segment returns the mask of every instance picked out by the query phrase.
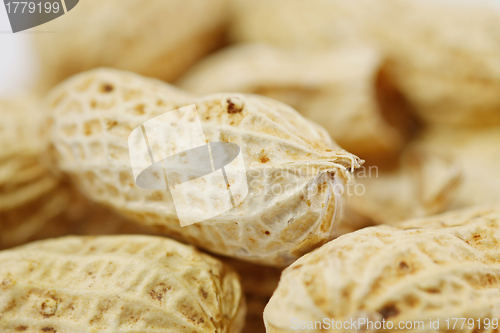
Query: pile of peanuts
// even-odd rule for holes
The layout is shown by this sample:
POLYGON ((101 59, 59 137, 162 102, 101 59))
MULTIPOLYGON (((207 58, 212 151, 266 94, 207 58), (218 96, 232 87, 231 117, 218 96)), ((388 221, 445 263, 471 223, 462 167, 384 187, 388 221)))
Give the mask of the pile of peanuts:
MULTIPOLYGON (((66 14, 42 26, 56 33, 31 35, 41 69, 33 89, 20 96, 0 96, 0 332, 262 333, 351 331, 498 332, 500 316, 500 6, 489 0, 372 0, 170 0, 154 1, 84 0, 66 14), (248 195, 227 212, 197 223, 181 227, 169 187, 145 189, 138 186, 132 170, 128 139, 132 131, 153 118, 190 105, 195 105, 207 142, 235 143, 244 158, 248 195)), ((213 204, 209 198, 199 203, 202 207, 213 204)), ((228 176, 228 187, 238 181, 228 176)))

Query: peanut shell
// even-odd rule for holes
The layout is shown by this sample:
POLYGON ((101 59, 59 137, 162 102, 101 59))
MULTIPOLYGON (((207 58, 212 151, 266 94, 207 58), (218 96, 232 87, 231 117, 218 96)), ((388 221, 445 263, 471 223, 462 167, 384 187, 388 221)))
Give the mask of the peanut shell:
MULTIPOLYGON (((331 140, 324 129, 300 116, 295 110, 279 102, 261 97, 238 94, 217 94, 200 97, 192 96, 159 81, 144 78, 134 74, 106 69, 100 69, 80 74, 62 84, 52 92, 47 102, 51 117, 48 128, 59 167, 70 175, 82 192, 95 201, 109 206, 139 223, 161 233, 184 240, 213 252, 263 264, 282 266, 288 264, 303 254, 331 239, 342 196, 335 188, 347 182, 352 171, 359 167, 362 162, 359 158, 343 150, 331 140), (248 196, 232 209, 223 214, 199 223, 181 227, 168 189, 145 190, 136 186, 132 172, 128 146, 128 137, 133 130, 148 120, 165 113, 192 104, 196 106, 207 142, 229 142, 239 145, 244 160, 248 187, 248 196)), ((190 136, 179 128, 178 137, 190 136)), ((213 205, 210 200, 200 199, 205 205, 213 205)), ((229 176, 229 183, 234 184, 236 180, 229 176)), ((202 190, 211 191, 209 186, 202 190)))
MULTIPOLYGON (((299 321, 323 321, 324 318, 351 322, 351 319, 366 318, 372 321, 386 321, 384 330, 381 325, 376 328, 364 326, 356 327, 355 331, 390 332, 402 321, 423 321, 424 327, 420 326, 420 330, 428 332, 446 332, 446 318, 472 318, 477 325, 477 320, 494 319, 500 315, 500 266, 498 262, 499 250, 497 245, 500 240, 500 207, 479 208, 408 221, 396 227, 385 226, 369 227, 340 237, 301 258, 284 270, 278 287, 265 309, 264 316, 267 332, 293 332, 291 319, 295 318, 299 321), (430 328, 429 319, 440 320, 440 329, 430 328), (388 329, 388 322, 393 322, 393 329, 388 329)), ((455 332, 472 332, 471 327, 457 325, 455 332)), ((496 332, 492 325, 485 327, 481 325, 483 332, 496 332)), ((312 329, 308 332, 321 332, 334 330, 312 329)), ((352 331, 340 328, 335 331, 352 331)))
POLYGON ((88 237, 66 237, 32 243, 15 249, 0 252, 0 327, 3 332, 140 332, 227 332, 240 332, 244 322, 245 304, 237 274, 217 260, 193 248, 165 238, 146 236, 106 236, 88 237))

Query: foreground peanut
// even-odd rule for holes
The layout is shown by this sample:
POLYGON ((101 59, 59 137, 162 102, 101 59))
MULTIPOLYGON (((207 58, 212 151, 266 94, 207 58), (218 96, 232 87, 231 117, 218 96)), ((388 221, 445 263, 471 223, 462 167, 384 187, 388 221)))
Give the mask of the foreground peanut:
POLYGON ((250 44, 226 49, 202 61, 181 78, 179 86, 188 91, 202 94, 220 92, 233 92, 255 93, 276 99, 290 105, 312 120, 322 124, 336 142, 349 151, 361 156, 369 162, 386 163, 400 151, 408 137, 412 124, 411 117, 404 115, 404 105, 392 88, 390 91, 388 84, 383 84, 384 77, 383 73, 384 57, 373 49, 360 47, 308 51, 302 50, 292 51, 262 44, 250 44))
POLYGON ((0 327, 3 332, 133 332, 222 332, 227 333, 240 332, 244 322, 245 306, 238 276, 219 261, 208 256, 191 247, 164 238, 147 236, 89 236, 85 237, 68 237, 32 243, 15 249, 0 252, 0 327))
POLYGON ((441 213, 452 208, 457 196, 457 190, 462 186, 463 174, 461 165, 445 151, 433 152, 426 149, 418 149, 410 146, 401 157, 400 166, 393 170, 381 170, 373 168, 367 168, 356 175, 356 187, 361 188, 357 191, 352 191, 347 200, 347 215, 343 220, 342 224, 357 226, 359 222, 355 221, 356 217, 365 220, 365 224, 393 224, 409 218, 421 217, 441 213))
POLYGON ((35 46, 40 58, 42 72, 40 80, 43 89, 51 88, 55 84, 74 74, 100 66, 107 66, 131 71, 168 80, 174 80, 191 65, 221 44, 228 13, 227 8, 228 0, 199 1, 195 0, 165 0, 144 2, 139 0, 124 1, 118 0, 86 0, 80 2, 73 10, 55 20, 45 24, 44 29, 55 33, 34 35, 35 46))
MULTIPOLYGON (((348 326, 327 327, 312 329, 307 332, 340 331, 353 331, 392 332, 400 322, 419 322, 420 330, 428 332, 439 332, 447 330, 446 318, 472 318, 475 322, 475 329, 484 332, 496 332, 491 323, 500 316, 500 266, 498 259, 500 252, 497 245, 500 240, 500 207, 480 208, 438 216, 408 221, 397 227, 382 226, 366 228, 340 237, 301 258, 284 270, 278 287, 265 309, 264 316, 267 332, 296 332, 292 327, 299 325, 305 326, 314 321, 349 321, 363 318, 380 324, 348 326), (440 320, 440 327, 430 327, 429 319, 440 320), (481 324, 480 330, 477 325, 477 319, 481 324)), ((472 332, 470 326, 457 326, 455 332, 472 332)))
MULTIPOLYGON (((62 84, 52 92, 48 100, 51 117, 48 129, 60 168, 68 173, 88 197, 115 209, 143 225, 168 235, 183 239, 213 252, 269 265, 286 265, 303 254, 331 239, 343 195, 334 189, 347 181, 351 171, 359 167, 361 161, 355 156, 343 150, 331 140, 325 130, 300 116, 295 110, 279 102, 259 97, 236 94, 216 94, 200 98, 192 96, 159 81, 147 79, 131 73, 101 69, 80 74, 62 84), (205 221, 181 228, 169 190, 146 190, 136 186, 132 172, 127 139, 131 132, 146 121, 169 111, 195 103, 207 142, 230 142, 239 145, 245 164, 248 192, 244 201, 225 213, 205 221)), ((180 137, 191 134, 178 132, 180 137)), ((230 177, 229 184, 236 181, 230 177)), ((210 201, 201 201, 210 206, 210 201)))
POLYGON ((371 1, 315 0, 311 1, 293 0, 234 0, 233 36, 235 40, 241 42, 264 42, 292 48, 305 48, 313 50, 354 43, 378 46, 389 58, 391 75, 398 87, 415 107, 420 117, 431 123, 480 124, 500 123, 500 69, 498 65, 500 58, 500 45, 498 41, 500 34, 500 9, 493 1, 479 0, 467 0, 459 2, 442 0, 433 1, 403 0, 371 1))

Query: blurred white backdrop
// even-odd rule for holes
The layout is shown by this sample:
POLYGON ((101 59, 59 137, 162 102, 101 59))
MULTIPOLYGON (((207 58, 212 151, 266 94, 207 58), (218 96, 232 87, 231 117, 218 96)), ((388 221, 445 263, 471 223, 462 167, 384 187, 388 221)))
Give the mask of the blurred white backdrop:
POLYGON ((36 76, 38 72, 38 68, 36 58, 30 42, 31 34, 36 33, 31 31, 12 33, 5 6, 0 3, 0 97, 9 95, 22 93, 31 88, 36 80, 36 76))

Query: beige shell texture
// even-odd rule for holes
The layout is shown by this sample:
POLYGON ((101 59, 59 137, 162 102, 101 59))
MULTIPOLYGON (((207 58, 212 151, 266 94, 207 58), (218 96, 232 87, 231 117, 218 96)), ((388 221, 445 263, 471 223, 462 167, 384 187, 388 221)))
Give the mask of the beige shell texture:
MULTIPOLYGON (((303 254, 331 239, 336 219, 341 206, 342 192, 334 190, 349 180, 351 172, 362 163, 357 157, 343 150, 331 140, 324 129, 300 116, 295 110, 279 102, 261 97, 238 94, 216 94, 203 97, 193 97, 159 81, 144 78, 131 73, 105 69, 99 69, 78 75, 62 84, 52 92, 47 102, 52 116, 48 128, 60 168, 68 173, 88 197, 106 205, 144 225, 167 235, 182 239, 213 252, 263 264, 282 266, 288 264, 303 254), (248 187, 248 196, 234 208, 216 217, 181 228, 169 190, 151 190, 139 188, 135 183, 132 172, 127 139, 132 131, 146 121, 170 111, 192 104, 196 106, 207 142, 229 142, 239 145, 244 160, 248 187)), ((179 128, 177 132, 179 139, 191 135, 179 128)), ((211 205, 212 201, 200 199, 203 205, 211 205)), ((210 193, 213 189, 206 186, 202 190, 210 193)), ((234 184, 236 180, 229 176, 229 184, 234 184)))
POLYGON ((293 107, 307 117, 325 127, 334 140, 347 150, 362 157, 369 162, 380 162, 395 157, 403 147, 413 124, 411 117, 405 114, 404 102, 390 86, 381 82, 386 78, 383 74, 384 58, 373 49, 364 47, 338 48, 323 50, 296 50, 292 51, 264 44, 250 44, 233 46, 206 58, 192 68, 177 84, 187 91, 202 94, 220 92, 232 92, 255 93, 279 100, 293 107))
POLYGON ((486 128, 456 128, 434 127, 427 130, 423 134, 415 143, 419 148, 434 154, 442 154, 446 153, 462 170, 462 181, 457 190, 457 195, 450 205, 454 208, 460 208, 475 205, 494 203, 500 203, 500 127, 486 128))
POLYGON ((199 1, 195 0, 171 0, 149 1, 146 6, 143 1, 133 0, 129 1, 115 0, 86 0, 80 2, 71 11, 55 20, 44 24, 40 30, 55 32, 34 34, 33 37, 40 60, 41 75, 39 79, 42 90, 50 89, 53 85, 74 74, 97 67, 106 66, 132 71, 170 81, 175 79, 199 59, 223 43, 223 36, 228 15, 228 0, 199 1))
POLYGON ((3 332, 145 332, 199 332, 240 332, 244 323, 245 307, 244 298, 237 274, 217 260, 193 248, 165 238, 146 236, 89 236, 85 237, 69 237, 37 242, 13 249, 0 252, 0 327, 3 332))
POLYGON ((446 0, 430 1, 409 1, 403 0, 371 1, 315 0, 311 1, 291 0, 234 0, 233 5, 233 38, 240 42, 264 42, 292 48, 327 48, 333 46, 364 43, 378 47, 388 56, 391 62, 391 74, 398 87, 415 107, 419 116, 430 123, 483 124, 500 123, 500 60, 500 24, 500 7, 492 1, 480 0, 450 1, 446 0))
MULTIPOLYGON (((387 329, 389 320, 396 327, 401 321, 422 322, 419 330, 427 332, 439 332, 446 331, 446 318, 470 318, 478 320, 498 318, 500 310, 500 267, 498 260, 500 253, 497 245, 500 240, 500 208, 476 208, 472 211, 460 212, 410 221, 398 228, 387 226, 370 227, 340 237, 301 258, 284 270, 279 285, 264 312, 267 332, 294 332, 292 319, 297 317, 297 322, 321 321, 325 318, 346 321, 367 318, 373 322, 385 320, 386 329, 363 325, 352 331, 390 332, 395 330, 387 329), (440 330, 429 326, 429 318, 440 321, 440 330)), ((472 332, 471 327, 456 328, 456 332, 472 332)), ((481 326, 481 332, 497 332, 490 327, 481 326)), ((307 332, 331 331, 311 329, 307 332)), ((334 331, 350 331, 340 329, 334 331)))
POLYGON ((460 164, 444 151, 436 152, 412 147, 407 149, 402 157, 400 166, 393 170, 383 170, 373 167, 362 168, 355 176, 355 185, 351 187, 348 192, 345 216, 340 225, 363 226, 363 222, 356 221, 356 217, 366 224, 392 224, 409 218, 420 217, 441 213, 451 208, 457 197, 457 190, 462 185, 463 177, 463 172, 460 164))
POLYGON ((226 263, 236 271, 240 277, 242 287, 245 295, 247 307, 245 326, 242 333, 264 333, 266 332, 263 320, 263 311, 273 293, 278 285, 282 269, 274 267, 269 267, 263 266, 228 258, 223 258, 222 261, 226 263))

